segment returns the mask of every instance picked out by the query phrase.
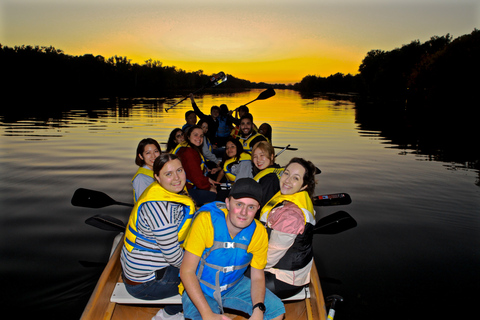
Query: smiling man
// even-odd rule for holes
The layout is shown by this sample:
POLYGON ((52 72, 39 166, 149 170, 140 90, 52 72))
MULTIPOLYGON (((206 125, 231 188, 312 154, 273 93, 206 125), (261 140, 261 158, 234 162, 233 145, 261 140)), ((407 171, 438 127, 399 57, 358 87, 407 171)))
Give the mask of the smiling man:
POLYGON ((250 178, 243 178, 235 182, 225 203, 215 202, 202 206, 198 211, 190 232, 185 242, 185 255, 180 271, 180 275, 186 291, 182 296, 185 318, 192 319, 230 319, 223 314, 224 308, 238 310, 251 315, 250 319, 281 319, 285 313, 285 309, 281 300, 265 288, 264 268, 266 264, 268 238, 265 229, 259 221, 254 219, 255 214, 260 208, 262 190, 259 184, 250 178), (249 264, 251 268, 250 279, 243 275, 249 264))
POLYGON ((253 117, 250 113, 245 113, 240 119, 240 135, 238 138, 243 144, 244 151, 251 152, 254 145, 258 142, 263 141, 268 141, 263 135, 259 133, 254 130, 253 117))

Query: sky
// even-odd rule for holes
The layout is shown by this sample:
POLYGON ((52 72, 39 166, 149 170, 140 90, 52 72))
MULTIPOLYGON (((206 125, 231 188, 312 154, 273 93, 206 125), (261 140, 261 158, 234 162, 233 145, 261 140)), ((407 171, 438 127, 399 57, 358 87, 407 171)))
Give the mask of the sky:
POLYGON ((307 75, 326 77, 334 73, 356 74, 363 59, 370 50, 380 50, 389 51, 416 40, 424 42, 435 36, 451 35, 454 39, 480 28, 480 1, 475 0, 242 0, 56 0, 0 0, 0 44, 11 47, 25 45, 51 46, 63 50, 65 54, 76 56, 87 54, 100 55, 108 58, 116 55, 129 58, 132 63, 144 64, 147 59, 160 61, 165 66, 173 66, 186 71, 203 70, 206 75, 221 71, 252 82, 287 83, 298 83, 307 75))

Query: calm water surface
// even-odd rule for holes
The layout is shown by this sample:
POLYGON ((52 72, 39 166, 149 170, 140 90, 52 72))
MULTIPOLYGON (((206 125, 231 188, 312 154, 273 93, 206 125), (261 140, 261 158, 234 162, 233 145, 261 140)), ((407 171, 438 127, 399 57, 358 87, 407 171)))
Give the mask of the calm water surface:
MULTIPOLYGON (((479 173, 464 164, 431 161, 429 156, 396 146, 381 136, 380 132, 362 130, 356 121, 354 105, 347 101, 328 101, 317 98, 303 99, 293 91, 277 90, 277 95, 265 101, 257 101, 249 105, 256 124, 268 121, 273 127, 273 145, 278 146, 290 145, 300 150, 284 152, 276 161, 283 166, 292 156, 301 156, 314 162, 323 172, 318 177, 317 194, 344 192, 351 194, 354 203, 347 206, 317 208, 317 219, 339 210, 346 210, 358 221, 358 227, 337 235, 315 235, 315 255, 325 295, 340 294, 346 299, 337 309, 336 319, 387 319, 420 318, 425 314, 445 319, 456 313, 461 316, 473 312, 474 304, 480 297, 480 200, 479 173)), ((47 317, 51 319, 78 319, 102 270, 101 263, 106 262, 114 234, 85 225, 84 220, 96 214, 110 215, 126 221, 130 210, 119 206, 95 209, 73 207, 70 203, 74 191, 80 187, 103 191, 118 201, 132 202, 131 178, 136 170, 134 159, 136 146, 142 138, 149 137, 165 142, 171 129, 184 125, 184 112, 190 109, 190 103, 183 103, 166 113, 163 108, 169 104, 143 102, 125 107, 121 104, 106 110, 85 111, 89 106, 64 113, 61 119, 33 119, 13 121, 0 117, 1 152, 0 213, 1 239, 0 243, 1 271, 4 287, 1 304, 19 311, 17 318, 47 317)), ((254 90, 244 93, 198 97, 197 104, 207 114, 212 105, 224 103, 233 108, 255 99, 262 90, 254 90)))

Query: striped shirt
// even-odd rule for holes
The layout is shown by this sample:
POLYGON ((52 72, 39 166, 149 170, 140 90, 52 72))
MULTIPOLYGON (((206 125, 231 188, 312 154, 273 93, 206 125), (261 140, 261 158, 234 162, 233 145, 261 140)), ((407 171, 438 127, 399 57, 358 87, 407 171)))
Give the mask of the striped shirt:
POLYGON ((139 237, 136 238, 136 244, 148 250, 143 250, 134 248, 131 253, 123 246, 121 257, 121 262, 124 275, 130 280, 136 282, 145 282, 155 279, 155 271, 163 268, 169 265, 180 268, 183 258, 183 251, 178 241, 178 227, 183 219, 185 213, 183 205, 177 203, 165 201, 147 202, 140 209, 137 220, 138 231, 143 237, 155 241, 153 243, 143 240, 139 237), (147 251, 150 249, 162 251, 158 252, 147 251))

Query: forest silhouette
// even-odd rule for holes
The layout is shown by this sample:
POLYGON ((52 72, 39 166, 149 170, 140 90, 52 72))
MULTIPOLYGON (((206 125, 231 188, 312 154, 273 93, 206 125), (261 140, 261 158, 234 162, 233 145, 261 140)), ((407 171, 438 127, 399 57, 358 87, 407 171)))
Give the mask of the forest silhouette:
MULTIPOLYGON (((454 40, 449 34, 440 37, 434 36, 423 44, 417 40, 390 51, 372 50, 366 54, 356 75, 338 73, 327 77, 307 75, 300 82, 293 85, 270 85, 237 78, 233 75, 228 74, 228 81, 222 85, 221 90, 228 91, 269 87, 294 89, 306 94, 315 92, 351 94, 363 100, 398 102, 404 105, 405 101, 428 105, 443 102, 471 101, 479 80, 471 78, 480 71, 479 59, 480 53, 480 31, 475 29, 471 34, 461 36, 454 40)), ((210 75, 204 74, 203 70, 188 72, 173 66, 165 66, 161 61, 150 59, 143 64, 132 63, 127 57, 117 56, 108 58, 98 55, 86 54, 82 56, 71 56, 54 47, 22 45, 11 48, 0 44, 0 63, 4 80, 4 97, 11 101, 31 99, 37 102, 67 99, 74 99, 78 101, 105 98, 161 97, 197 89, 207 83, 210 75)))
MULTIPOLYGON (((376 131, 402 149, 429 155, 437 160, 459 162, 470 168, 480 168, 480 157, 478 125, 478 103, 475 97, 480 82, 477 77, 480 72, 480 32, 475 28, 472 33, 454 39, 448 34, 444 36, 434 36, 424 43, 417 40, 390 51, 372 50, 368 52, 362 62, 356 75, 337 73, 326 77, 307 75, 300 82, 293 85, 275 85, 251 82, 228 74, 228 81, 210 91, 225 93, 253 88, 275 87, 297 90, 304 96, 351 100, 355 102, 356 120, 360 130, 376 131)), ((61 111, 81 104, 82 109, 111 107, 121 102, 127 102, 127 108, 137 98, 153 98, 161 100, 192 92, 208 83, 210 76, 201 71, 187 72, 174 66, 165 66, 161 61, 150 59, 141 65, 132 62, 126 57, 116 56, 108 58, 86 54, 82 56, 71 56, 56 48, 24 45, 11 48, 0 44, 0 64, 4 81, 2 88, 3 93, 0 115, 14 119, 29 117, 52 117, 61 116, 61 111), (106 97, 109 104, 104 103, 106 97)))

